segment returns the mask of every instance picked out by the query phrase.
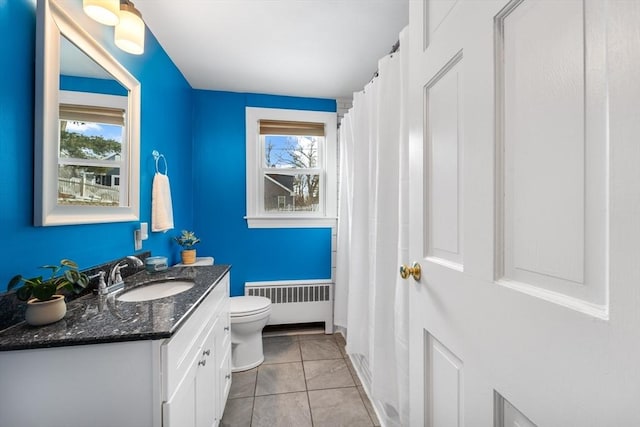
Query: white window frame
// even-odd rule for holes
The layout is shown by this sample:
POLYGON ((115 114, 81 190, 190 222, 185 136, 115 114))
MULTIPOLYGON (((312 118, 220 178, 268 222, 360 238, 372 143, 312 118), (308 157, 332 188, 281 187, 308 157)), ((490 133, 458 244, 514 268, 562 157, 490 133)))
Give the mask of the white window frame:
MULTIPOLYGON (((128 113, 128 100, 127 96, 60 90, 59 95, 59 102, 63 104, 95 106, 124 110, 124 119, 123 129, 126 130, 128 113)), ((118 159, 113 160, 63 158, 59 156, 60 146, 60 140, 58 137, 58 166, 63 165, 80 165, 118 169, 120 172, 118 176, 122 178, 125 182, 129 179, 131 166, 129 160, 130 147, 127 132, 122 133, 121 151, 118 159)), ((131 203, 129 196, 129 190, 128 186, 119 186, 120 208, 127 208, 131 203)), ((110 209, 109 207, 105 207, 95 206, 94 209, 110 209)), ((59 208, 64 209, 67 207, 60 207, 59 208)))
POLYGON ((246 107, 246 190, 247 212, 245 217, 249 228, 323 228, 335 226, 337 217, 337 114, 333 112, 327 112, 246 107), (324 147, 318 147, 322 152, 319 166, 322 170, 321 183, 323 183, 320 196, 324 203, 324 207, 315 212, 264 212, 263 146, 261 142, 259 120, 276 120, 325 123, 325 140, 324 147))

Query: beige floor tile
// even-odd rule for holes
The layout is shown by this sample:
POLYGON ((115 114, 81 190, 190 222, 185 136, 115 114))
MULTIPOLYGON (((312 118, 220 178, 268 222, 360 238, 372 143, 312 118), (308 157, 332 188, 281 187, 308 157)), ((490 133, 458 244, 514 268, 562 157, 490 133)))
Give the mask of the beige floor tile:
POLYGON ((301 355, 300 348, 297 337, 280 337, 264 338, 263 341, 264 364, 281 363, 301 361, 302 360, 301 355))
POLYGON ((319 340, 330 340, 335 342, 335 336, 332 334, 317 333, 315 334, 311 334, 299 335, 298 337, 300 341, 319 340))
POLYGON ((358 391, 355 387, 346 388, 308 391, 308 393, 314 427, 364 427, 373 425, 358 391))
POLYGON ((228 399, 220 425, 222 427, 250 427, 251 423, 254 399, 253 397, 247 398, 228 399))
POLYGON ((307 361, 303 363, 306 382, 308 390, 325 389, 345 387, 351 387, 356 386, 354 382, 344 359, 333 359, 331 360, 307 361))
POLYGON ((300 346, 302 354, 302 358, 304 361, 309 360, 339 359, 343 358, 343 357, 334 339, 320 339, 316 340, 300 340, 300 346))
POLYGON ((257 372, 257 368, 255 368, 250 370, 241 372, 234 372, 232 375, 232 381, 229 394, 229 398, 250 397, 254 396, 256 384, 257 372))
POLYGON ((305 391, 306 387, 302 363, 297 362, 287 363, 267 365, 261 365, 258 369, 257 382, 255 395, 258 396, 273 394, 286 393, 301 391, 305 391))
POLYGON ((312 427, 311 414, 306 391, 297 393, 291 393, 263 396, 257 396, 255 400, 251 427, 312 427))

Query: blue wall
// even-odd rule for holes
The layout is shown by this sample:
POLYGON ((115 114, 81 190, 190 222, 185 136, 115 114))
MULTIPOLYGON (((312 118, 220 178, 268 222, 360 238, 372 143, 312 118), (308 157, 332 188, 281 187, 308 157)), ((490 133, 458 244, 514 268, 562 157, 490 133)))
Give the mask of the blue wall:
POLYGON ((59 86, 60 90, 84 92, 112 95, 127 96, 128 90, 115 80, 100 79, 94 78, 71 76, 61 75, 59 81, 59 86))
MULTIPOLYGON (((31 0, 0 0, 0 120, 0 223, 3 229, 0 244, 0 291, 4 290, 9 279, 15 274, 32 275, 41 273, 37 266, 56 262, 63 257, 74 259, 83 269, 118 257, 133 253, 133 231, 139 223, 124 223, 47 227, 32 226, 33 210, 33 158, 35 35, 35 2, 31 0)), ((145 52, 142 56, 130 55, 116 48, 112 40, 113 29, 101 26, 84 16, 81 11, 81 0, 72 5, 76 10, 71 13, 142 83, 141 151, 141 221, 150 222, 151 186, 155 166, 151 153, 154 148, 165 154, 169 164, 176 229, 193 227, 193 201, 191 165, 192 153, 191 111, 193 91, 182 75, 159 45, 151 33, 147 30, 145 52)), ((150 239, 144 242, 143 249, 177 258, 177 246, 171 243, 169 234, 150 233, 150 239)))
MULTIPOLYGON (((197 248, 200 255, 213 255, 218 263, 232 264, 232 295, 242 294, 244 281, 329 278, 331 273, 331 229, 248 229, 244 216, 246 212, 245 183, 245 106, 326 111, 336 111, 336 102, 332 100, 193 90, 150 32, 146 34, 145 54, 141 56, 130 55, 114 47, 112 29, 95 23, 82 13, 80 0, 64 4, 72 9, 72 15, 142 83, 141 146, 141 221, 150 222, 151 188, 155 166, 151 151, 158 150, 167 157, 173 198, 175 231, 164 234, 152 232, 142 248, 157 254, 169 255, 173 262, 179 262, 179 248, 169 240, 182 229, 194 229, 203 241, 197 248)), ((16 274, 33 275, 41 273, 37 266, 56 262, 61 258, 72 258, 85 268, 133 253, 133 232, 139 222, 51 227, 33 227, 33 129, 35 46, 35 2, 31 0, 0 0, 0 161, 0 223, 3 227, 0 243, 0 293, 4 290, 9 279, 16 274)))
POLYGON ((300 98, 223 92, 195 91, 193 124, 194 146, 194 226, 203 240, 198 246, 198 253, 215 256, 216 263, 232 264, 231 285, 231 295, 242 295, 245 281, 331 278, 331 229, 248 229, 246 221, 246 186, 245 107, 279 108, 336 112, 336 100, 300 98))

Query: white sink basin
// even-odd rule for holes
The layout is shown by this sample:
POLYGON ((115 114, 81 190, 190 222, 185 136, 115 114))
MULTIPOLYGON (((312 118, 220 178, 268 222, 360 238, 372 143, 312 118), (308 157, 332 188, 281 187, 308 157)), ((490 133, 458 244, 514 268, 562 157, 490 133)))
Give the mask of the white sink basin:
POLYGON ((150 284, 141 286, 125 292, 116 297, 117 300, 127 302, 135 302, 153 300, 175 295, 190 289, 194 286, 194 282, 183 280, 167 280, 165 281, 155 282, 150 284))

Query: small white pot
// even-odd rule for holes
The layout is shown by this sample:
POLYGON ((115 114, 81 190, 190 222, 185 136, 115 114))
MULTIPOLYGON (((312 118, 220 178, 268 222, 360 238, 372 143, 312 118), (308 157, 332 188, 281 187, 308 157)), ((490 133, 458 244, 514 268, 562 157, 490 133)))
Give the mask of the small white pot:
POLYGON ((25 319, 27 323, 34 326, 38 326, 53 323, 63 318, 66 313, 66 303, 63 295, 54 295, 51 300, 41 301, 35 298, 30 299, 27 303, 27 308, 25 314, 25 319))

